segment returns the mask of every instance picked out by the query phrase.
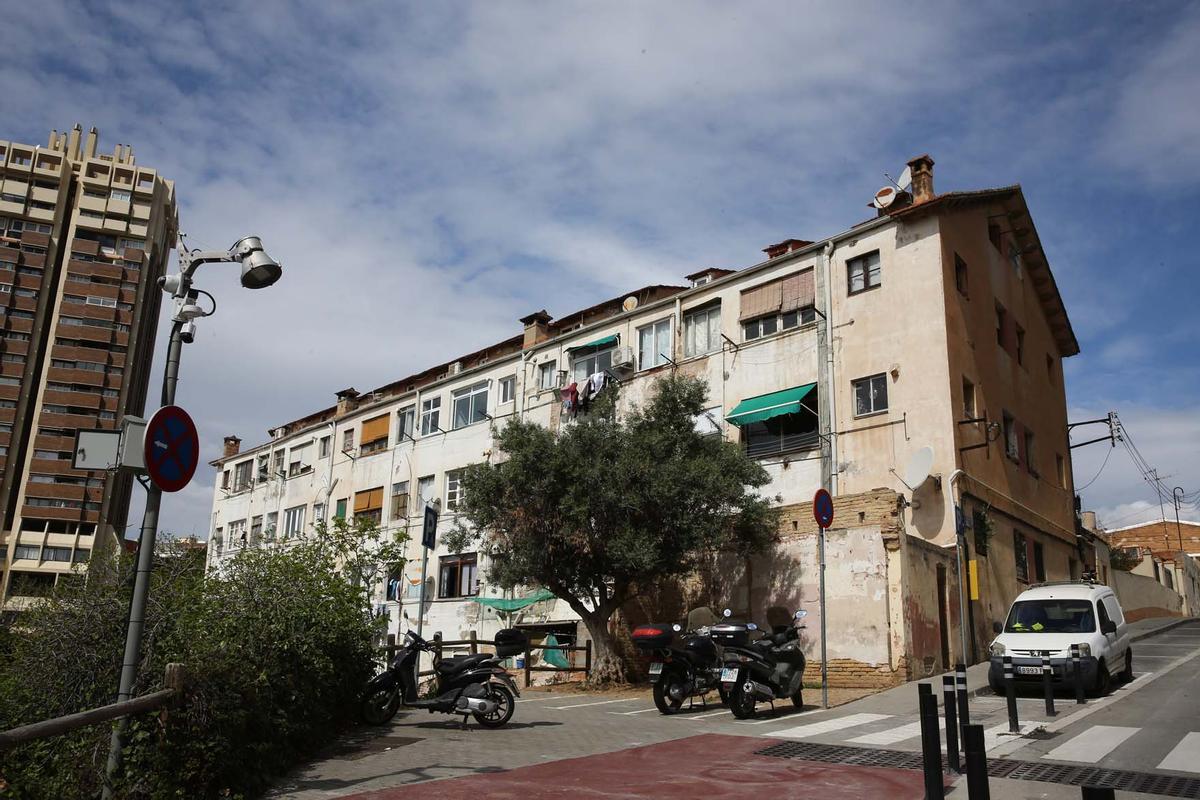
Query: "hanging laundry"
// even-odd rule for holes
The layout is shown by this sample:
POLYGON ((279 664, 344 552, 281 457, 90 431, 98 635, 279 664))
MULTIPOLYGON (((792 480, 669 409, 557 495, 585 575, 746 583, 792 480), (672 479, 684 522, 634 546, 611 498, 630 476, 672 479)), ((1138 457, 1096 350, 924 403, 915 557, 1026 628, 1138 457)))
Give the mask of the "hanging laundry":
POLYGON ((560 398, 562 401, 562 411, 572 416, 578 411, 580 395, 579 388, 577 382, 573 382, 560 390, 560 398))
POLYGON ((589 376, 585 393, 586 400, 592 401, 603 389, 607 383, 608 377, 605 372, 598 372, 589 376))

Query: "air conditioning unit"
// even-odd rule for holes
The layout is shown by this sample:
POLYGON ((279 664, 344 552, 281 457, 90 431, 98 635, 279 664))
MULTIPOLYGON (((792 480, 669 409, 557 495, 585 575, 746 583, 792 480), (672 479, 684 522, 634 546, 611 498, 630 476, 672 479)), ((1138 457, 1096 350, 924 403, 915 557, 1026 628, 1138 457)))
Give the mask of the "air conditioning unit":
POLYGON ((613 369, 630 370, 635 369, 635 355, 633 346, 626 345, 616 348, 613 352, 611 365, 613 369))

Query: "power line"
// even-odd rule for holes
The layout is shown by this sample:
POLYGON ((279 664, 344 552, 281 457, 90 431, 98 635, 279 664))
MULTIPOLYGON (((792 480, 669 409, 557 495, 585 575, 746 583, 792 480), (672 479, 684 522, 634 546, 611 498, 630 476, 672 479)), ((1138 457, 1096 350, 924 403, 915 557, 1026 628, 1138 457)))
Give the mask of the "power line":
POLYGON ((1112 453, 1115 448, 1111 448, 1106 454, 1104 461, 1094 477, 1084 485, 1076 489, 1077 492, 1081 492, 1091 486, 1100 476, 1103 472, 1107 464, 1112 453))

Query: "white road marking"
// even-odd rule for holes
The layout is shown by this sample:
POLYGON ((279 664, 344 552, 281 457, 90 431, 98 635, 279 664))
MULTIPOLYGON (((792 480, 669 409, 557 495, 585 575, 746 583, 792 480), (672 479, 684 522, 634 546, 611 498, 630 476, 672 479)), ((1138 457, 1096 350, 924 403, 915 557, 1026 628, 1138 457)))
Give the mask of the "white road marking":
POLYGON ((921 732, 921 722, 916 722, 886 730, 857 737, 848 740, 849 743, 877 745, 889 745, 919 736, 921 732))
POLYGON ((710 712, 697 715, 679 716, 680 719, 703 719, 733 713, 727 709, 723 709, 719 711, 710 712))
POLYGON ((619 699, 593 702, 556 707, 546 706, 546 708, 553 710, 563 710, 600 705, 635 701, 641 698, 626 698, 619 699))
POLYGON ((1200 733, 1192 732, 1186 735, 1156 768, 1195 773, 1200 773, 1200 733))
POLYGON ((659 710, 655 707, 651 707, 651 708, 635 710, 636 711, 618 712, 614 712, 610 711, 605 713, 620 715, 632 715, 645 713, 659 710))
POLYGON ((1098 763, 1126 740, 1142 729, 1138 727, 1130 727, 1095 725, 1042 756, 1043 759, 1089 763, 1098 763))
POLYGON ((544 702, 549 701, 555 701, 577 697, 589 696, 582 694, 572 694, 570 695, 561 695, 549 697, 545 696, 533 696, 516 700, 517 703, 540 701, 544 702))
POLYGON ((1018 733, 1010 733, 1008 723, 1006 722, 984 731, 984 751, 990 754, 999 743, 1007 739, 1018 742, 1024 741, 1021 737, 1039 727, 1039 723, 1031 722, 1019 723, 1018 733))
POLYGON ((821 735, 886 719, 890 719, 894 715, 867 713, 860 713, 837 718, 772 732, 764 735, 791 738, 804 738, 821 735))

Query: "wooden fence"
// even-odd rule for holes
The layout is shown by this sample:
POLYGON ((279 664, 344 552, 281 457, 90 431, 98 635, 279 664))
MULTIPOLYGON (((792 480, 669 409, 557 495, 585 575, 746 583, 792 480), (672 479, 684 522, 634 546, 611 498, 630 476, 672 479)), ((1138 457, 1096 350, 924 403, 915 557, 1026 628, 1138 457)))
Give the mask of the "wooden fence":
MULTIPOLYGON (((532 684, 532 672, 580 672, 579 668, 572 665, 567 667, 547 666, 531 666, 531 651, 557 650, 565 653, 584 652, 584 665, 582 671, 586 677, 590 674, 592 659, 592 644, 589 639, 583 646, 571 645, 526 645, 524 652, 524 686, 528 689, 532 684)), ((475 631, 471 631, 469 640, 443 640, 440 633, 435 633, 430 643, 433 647, 435 661, 442 659, 445 649, 466 647, 470 655, 478 655, 480 646, 495 646, 494 640, 478 639, 475 631)), ((381 648, 390 661, 395 652, 404 646, 395 643, 395 634, 388 634, 388 644, 381 648)), ((435 675, 434 669, 419 672, 420 677, 427 677, 435 675)))

